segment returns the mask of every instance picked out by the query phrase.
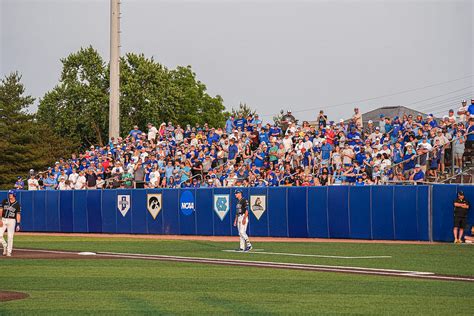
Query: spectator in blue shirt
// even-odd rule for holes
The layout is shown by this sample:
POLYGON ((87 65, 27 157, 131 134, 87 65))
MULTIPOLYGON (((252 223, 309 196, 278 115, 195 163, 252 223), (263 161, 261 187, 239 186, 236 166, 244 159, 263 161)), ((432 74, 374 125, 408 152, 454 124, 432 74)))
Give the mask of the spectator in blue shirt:
POLYGON ((129 131, 129 136, 127 137, 132 137, 133 139, 137 140, 142 133, 142 130, 141 132, 136 124, 130 132, 129 131))
POLYGON ((241 117, 238 118, 234 120, 234 124, 237 130, 238 129, 240 131, 244 131, 244 129, 246 122, 245 118, 241 117))
POLYGON ((24 181, 23 181, 21 176, 18 176, 17 180, 14 186, 16 190, 23 190, 24 188, 24 181))
POLYGON ((228 151, 228 158, 229 160, 233 160, 237 158, 236 157, 238 153, 238 148, 235 144, 235 143, 234 139, 231 139, 228 151))
POLYGON ((226 132, 227 134, 231 134, 234 128, 235 128, 234 122, 234 118, 235 117, 231 116, 227 119, 226 123, 226 127, 225 125, 226 132))
POLYGON ((418 164, 415 165, 415 170, 413 174, 411 175, 409 179, 417 184, 424 181, 424 174, 422 170, 421 171, 421 166, 418 164))
POLYGON ((45 188, 45 190, 55 190, 57 185, 57 181, 54 175, 55 174, 50 173, 48 177, 44 180, 43 184, 45 188))
POLYGON ((331 157, 332 146, 329 144, 327 142, 325 138, 322 139, 323 143, 321 147, 321 153, 322 163, 328 166, 329 160, 331 157))
POLYGON ((470 115, 474 115, 474 99, 471 99, 471 103, 468 108, 468 113, 469 111, 470 115))

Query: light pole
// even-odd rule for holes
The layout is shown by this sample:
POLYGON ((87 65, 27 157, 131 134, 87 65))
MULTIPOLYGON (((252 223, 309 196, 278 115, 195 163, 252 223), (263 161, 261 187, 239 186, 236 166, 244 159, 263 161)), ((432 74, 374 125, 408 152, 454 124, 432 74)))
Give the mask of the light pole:
POLYGON ((119 79, 120 71, 119 67, 120 55, 120 4, 119 0, 111 0, 110 3, 110 79, 109 102, 109 140, 113 137, 116 139, 120 134, 120 99, 119 95, 120 91, 119 85, 120 83, 119 79))

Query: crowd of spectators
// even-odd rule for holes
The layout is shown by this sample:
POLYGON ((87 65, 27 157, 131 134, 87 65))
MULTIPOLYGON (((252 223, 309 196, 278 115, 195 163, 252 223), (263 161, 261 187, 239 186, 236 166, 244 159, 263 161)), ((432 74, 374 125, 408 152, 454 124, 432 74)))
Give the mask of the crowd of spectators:
POLYGON ((184 126, 162 123, 158 128, 149 123, 146 132, 135 126, 125 138, 112 138, 106 146, 92 146, 84 152, 58 161, 45 172, 35 173, 32 169, 26 182, 20 177, 15 185, 16 189, 41 190, 70 190, 119 188, 229 187, 233 186, 256 187, 291 186, 362 185, 382 184, 402 181, 423 182, 428 176, 435 179, 446 172, 445 162, 454 155, 455 167, 461 171, 465 148, 471 147, 474 139, 474 98, 469 106, 465 100, 457 111, 452 110, 441 119, 436 120, 431 114, 425 117, 408 115, 389 117, 381 115, 378 121, 364 121, 359 109, 355 108, 352 118, 333 122, 320 110, 314 125, 304 121, 300 125, 289 110, 282 118, 280 124, 264 124, 258 115, 243 117, 229 117, 224 128, 216 128, 206 125, 184 126))

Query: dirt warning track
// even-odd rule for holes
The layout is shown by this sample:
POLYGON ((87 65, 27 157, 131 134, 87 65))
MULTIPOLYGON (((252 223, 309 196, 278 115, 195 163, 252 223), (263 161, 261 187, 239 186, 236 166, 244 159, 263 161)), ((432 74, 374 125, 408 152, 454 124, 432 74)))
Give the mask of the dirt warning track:
POLYGON ((228 259, 206 258, 177 256, 124 253, 101 252, 95 253, 80 253, 68 251, 54 250, 30 249, 16 249, 13 257, 6 259, 92 259, 130 259, 149 260, 179 262, 190 263, 209 264, 235 266, 286 269, 293 270, 323 272, 330 272, 393 277, 400 277, 431 280, 449 281, 474 282, 474 276, 441 275, 429 272, 386 269, 340 266, 306 264, 260 261, 228 259))

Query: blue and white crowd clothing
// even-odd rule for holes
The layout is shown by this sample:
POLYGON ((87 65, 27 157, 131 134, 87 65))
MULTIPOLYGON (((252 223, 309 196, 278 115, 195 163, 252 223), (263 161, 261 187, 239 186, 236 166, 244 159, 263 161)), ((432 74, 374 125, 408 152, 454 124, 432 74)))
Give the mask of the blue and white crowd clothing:
MULTIPOLYGON (((406 115, 392 118, 381 115, 379 122, 368 121, 362 126, 362 117, 357 110, 348 122, 341 120, 337 124, 322 113, 318 116, 316 126, 311 126, 306 122, 299 126, 291 113, 285 115, 285 123, 282 128, 274 124, 264 124, 257 116, 239 117, 229 117, 223 128, 211 128, 207 125, 181 128, 170 123, 162 123, 158 129, 149 123, 145 134, 137 125, 123 138, 112 139, 105 147, 92 146, 86 151, 67 160, 62 159, 49 169, 44 177, 37 178, 37 189, 85 189, 134 187, 137 177, 146 188, 163 187, 207 187, 238 186, 257 187, 313 185, 369 185, 402 180, 425 181, 427 171, 439 169, 451 148, 449 141, 454 138, 453 151, 459 157, 474 142, 474 123, 470 110, 474 111, 474 100, 471 106, 462 106, 455 115, 453 110, 437 122, 431 114, 426 117, 406 115)), ((21 189, 25 186, 19 178, 14 187, 21 189)))

